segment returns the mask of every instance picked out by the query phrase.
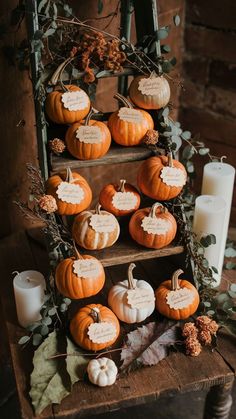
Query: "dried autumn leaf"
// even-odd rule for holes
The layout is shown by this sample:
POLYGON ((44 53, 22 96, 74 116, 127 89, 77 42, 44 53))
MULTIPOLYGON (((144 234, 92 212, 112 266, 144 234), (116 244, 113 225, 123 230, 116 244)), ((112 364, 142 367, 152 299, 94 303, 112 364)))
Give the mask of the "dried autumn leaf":
POLYGON ((178 339, 179 325, 175 322, 167 321, 157 324, 159 323, 152 322, 138 328, 127 335, 127 340, 121 352, 121 359, 123 362, 121 369, 123 371, 127 369, 131 369, 135 365, 156 365, 161 360, 165 358, 168 354, 168 348, 175 343, 178 339))
POLYGON ((67 338, 67 353, 68 355, 66 359, 66 365, 67 371, 70 377, 72 386, 75 382, 76 382, 83 379, 83 376, 86 370, 87 365, 89 361, 89 359, 84 357, 82 353, 78 352, 77 348, 71 340, 67 338), (75 354, 74 356, 68 354, 75 354))
POLYGON ((57 353, 58 349, 58 345, 57 332, 52 332, 38 348, 35 352, 33 360, 34 369, 31 375, 31 386, 30 395, 36 414, 40 414, 47 406, 53 403, 60 403, 62 399, 70 393, 70 382, 68 374, 65 367, 65 359, 49 359, 57 353))

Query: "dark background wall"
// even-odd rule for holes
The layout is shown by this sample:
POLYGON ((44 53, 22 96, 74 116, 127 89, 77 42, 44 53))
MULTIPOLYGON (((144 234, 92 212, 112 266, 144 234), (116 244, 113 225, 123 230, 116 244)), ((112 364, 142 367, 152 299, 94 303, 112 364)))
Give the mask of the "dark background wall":
MULTIPOLYGON (((236 3, 232 0, 227 0, 223 3, 218 0, 210 0, 206 2, 202 0, 158 0, 160 27, 171 23, 172 29, 167 43, 171 45, 173 55, 177 57, 178 62, 175 72, 175 77, 184 76, 185 91, 180 91, 175 82, 171 86, 172 92, 173 114, 176 119, 180 108, 180 116, 185 128, 190 129, 193 133, 200 132, 208 144, 213 154, 220 155, 227 154, 229 163, 235 164, 236 149, 234 140, 236 124, 235 118, 236 74, 235 28, 236 3), (181 27, 174 27, 172 17, 177 13, 182 17, 181 27), (184 73, 181 65, 184 59, 184 73), (185 20, 185 5, 186 7, 186 23, 185 20), (183 37, 185 37, 185 51, 183 37), (181 99, 181 109, 179 103, 181 99)), ((12 231, 28 225, 12 202, 16 199, 26 200, 28 188, 25 163, 30 162, 37 165, 37 151, 32 88, 28 73, 19 71, 15 63, 9 64, 0 52, 0 70, 2 99, 0 105, 1 145, 1 158, 0 171, 1 185, 0 196, 1 236, 7 235, 12 231)), ((118 169, 122 177, 129 173, 129 181, 135 181, 137 166, 133 164, 127 164, 114 168, 106 167, 105 171, 98 167, 81 172, 96 189, 103 184, 105 179, 116 180, 118 169)), ((87 0, 86 2, 70 1, 81 20, 90 19, 90 24, 103 30, 110 20, 97 20, 97 0, 87 0)), ((116 80, 107 80, 99 83, 95 106, 103 110, 116 110, 116 102, 111 100, 111 96, 116 90, 116 80)), ((1 47, 15 45, 26 36, 26 30, 23 22, 19 31, 15 32, 15 28, 11 28, 1 41, 1 47)), ((0 4, 1 23, 9 24, 11 10, 17 5, 18 0, 3 0, 0 4)), ((115 10, 118 0, 105 0, 102 17, 115 10)), ((105 30, 119 35, 119 13, 105 30)), ((236 223, 236 196, 233 211, 233 222, 236 223)), ((135 30, 133 26, 132 38, 135 42, 135 30)))

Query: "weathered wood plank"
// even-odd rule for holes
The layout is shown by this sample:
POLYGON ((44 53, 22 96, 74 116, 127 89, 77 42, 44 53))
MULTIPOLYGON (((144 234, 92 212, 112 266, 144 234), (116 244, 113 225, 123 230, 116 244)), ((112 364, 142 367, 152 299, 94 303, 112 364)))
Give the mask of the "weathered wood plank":
POLYGON ((80 160, 76 159, 71 156, 66 157, 51 155, 51 174, 56 173, 68 167, 74 169, 83 167, 87 167, 107 165, 131 162, 144 160, 152 155, 152 151, 150 149, 143 147, 130 147, 112 146, 109 150, 106 155, 98 159, 90 160, 80 160))

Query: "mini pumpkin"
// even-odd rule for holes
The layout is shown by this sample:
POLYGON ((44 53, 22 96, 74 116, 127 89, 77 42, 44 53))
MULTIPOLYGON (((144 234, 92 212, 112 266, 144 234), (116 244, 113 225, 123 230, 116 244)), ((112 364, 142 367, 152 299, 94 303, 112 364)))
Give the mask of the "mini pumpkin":
POLYGON ((198 307, 199 303, 199 295, 197 289, 188 281, 184 279, 179 279, 179 277, 183 272, 180 268, 173 273, 171 280, 167 280, 161 283, 161 285, 157 288, 155 292, 156 300, 156 309, 163 315, 171 319, 178 320, 186 319, 195 313, 198 307))
POLYGON ((87 370, 89 381, 94 384, 100 387, 110 386, 111 385, 115 383, 118 371, 117 367, 114 361, 108 358, 104 357, 100 357, 96 359, 93 359, 88 363, 87 370))
POLYGON ((90 304, 80 309, 79 309, 70 322, 70 332, 75 342, 81 347, 87 350, 94 351, 98 351, 106 348, 114 344, 118 337, 120 332, 120 327, 119 322, 115 314, 107 307, 100 304, 90 304))
POLYGON ((149 76, 145 76, 141 75, 134 78, 131 83, 129 89, 129 94, 130 98, 135 105, 141 108, 150 110, 159 109, 166 106, 170 99, 170 87, 168 81, 162 76, 158 76, 154 73, 149 76))
POLYGON ((142 163, 138 171, 137 182, 138 186, 143 193, 147 196, 153 199, 161 201, 165 201, 174 198, 179 195, 182 190, 187 178, 187 174, 185 169, 183 165, 178 161, 172 158, 171 152, 168 156, 159 156, 151 157, 142 163))
POLYGON ((105 281, 105 274, 104 269, 100 261, 94 257, 89 255, 81 255, 75 247, 75 257, 67 258, 61 261, 57 266, 55 275, 55 279, 57 288, 62 295, 71 299, 80 299, 89 297, 95 295, 103 288, 105 281))
POLYGON ((119 94, 116 94, 114 97, 121 101, 125 105, 117 111, 112 113, 108 121, 108 126, 111 132, 113 138, 115 142, 121 145, 126 146, 134 146, 140 144, 147 131, 154 128, 153 120, 149 113, 141 109, 134 109, 132 104, 125 98, 119 94))
POLYGON ((141 322, 151 315, 155 308, 155 299, 154 292, 150 284, 143 280, 138 280, 134 278, 132 272, 136 265, 134 263, 130 263, 128 270, 128 279, 123 281, 119 282, 110 289, 108 296, 108 305, 120 320, 126 323, 132 323, 141 322))
POLYGON ((106 124, 100 121, 95 120, 91 120, 92 110, 88 115, 85 121, 77 122, 70 126, 67 131, 65 139, 67 147, 70 153, 75 157, 82 160, 88 160, 97 159, 105 155, 110 147, 111 141, 111 135, 109 130, 106 124))
POLYGON ((58 86, 54 91, 49 93, 46 98, 45 107, 46 112, 49 118, 54 122, 60 124, 71 124, 77 121, 79 121, 86 117, 89 112, 90 108, 90 100, 86 92, 81 89, 77 86, 74 85, 58 86))
POLYGON ((103 187, 100 193, 99 197, 99 201, 103 208, 116 216, 123 216, 131 213, 138 209, 140 205, 140 196, 137 190, 133 185, 127 184, 125 179, 121 179, 119 184, 109 184, 103 187))
POLYGON ((69 167, 67 170, 56 175, 51 176, 46 183, 46 187, 47 193, 53 196, 56 200, 57 205, 58 209, 57 212, 61 215, 72 215, 77 214, 85 209, 90 205, 92 198, 92 193, 91 189, 86 180, 82 176, 75 172, 72 173, 69 167))
POLYGON ((171 243, 175 236, 177 231, 177 224, 175 219, 171 213, 161 204, 157 202, 150 208, 145 208, 137 210, 132 216, 129 223, 129 231, 132 238, 138 243, 148 248, 160 249, 166 246, 171 243))
POLYGON ((118 238, 120 233, 120 227, 118 222, 114 215, 108 212, 101 209, 101 205, 99 203, 94 210, 88 210, 83 212, 79 214, 75 217, 72 229, 72 235, 76 243, 80 246, 86 249, 92 250, 101 249, 112 246, 118 238))

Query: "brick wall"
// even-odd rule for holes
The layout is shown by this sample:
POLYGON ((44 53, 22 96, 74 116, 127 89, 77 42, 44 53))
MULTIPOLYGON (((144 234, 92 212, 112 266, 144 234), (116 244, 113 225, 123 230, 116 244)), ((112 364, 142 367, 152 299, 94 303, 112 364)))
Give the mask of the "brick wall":
MULTIPOLYGON (((186 129, 190 129, 194 134, 199 133, 211 151, 211 154, 219 156, 227 155, 227 162, 235 166, 236 160, 236 4, 235 0, 188 0, 186 6, 185 48, 184 63, 184 90, 181 95, 182 110, 180 115, 181 121, 186 129)), ((234 194, 232 213, 232 222, 236 225, 236 190, 234 194)), ((201 182, 202 165, 198 165, 199 187, 201 182)))

